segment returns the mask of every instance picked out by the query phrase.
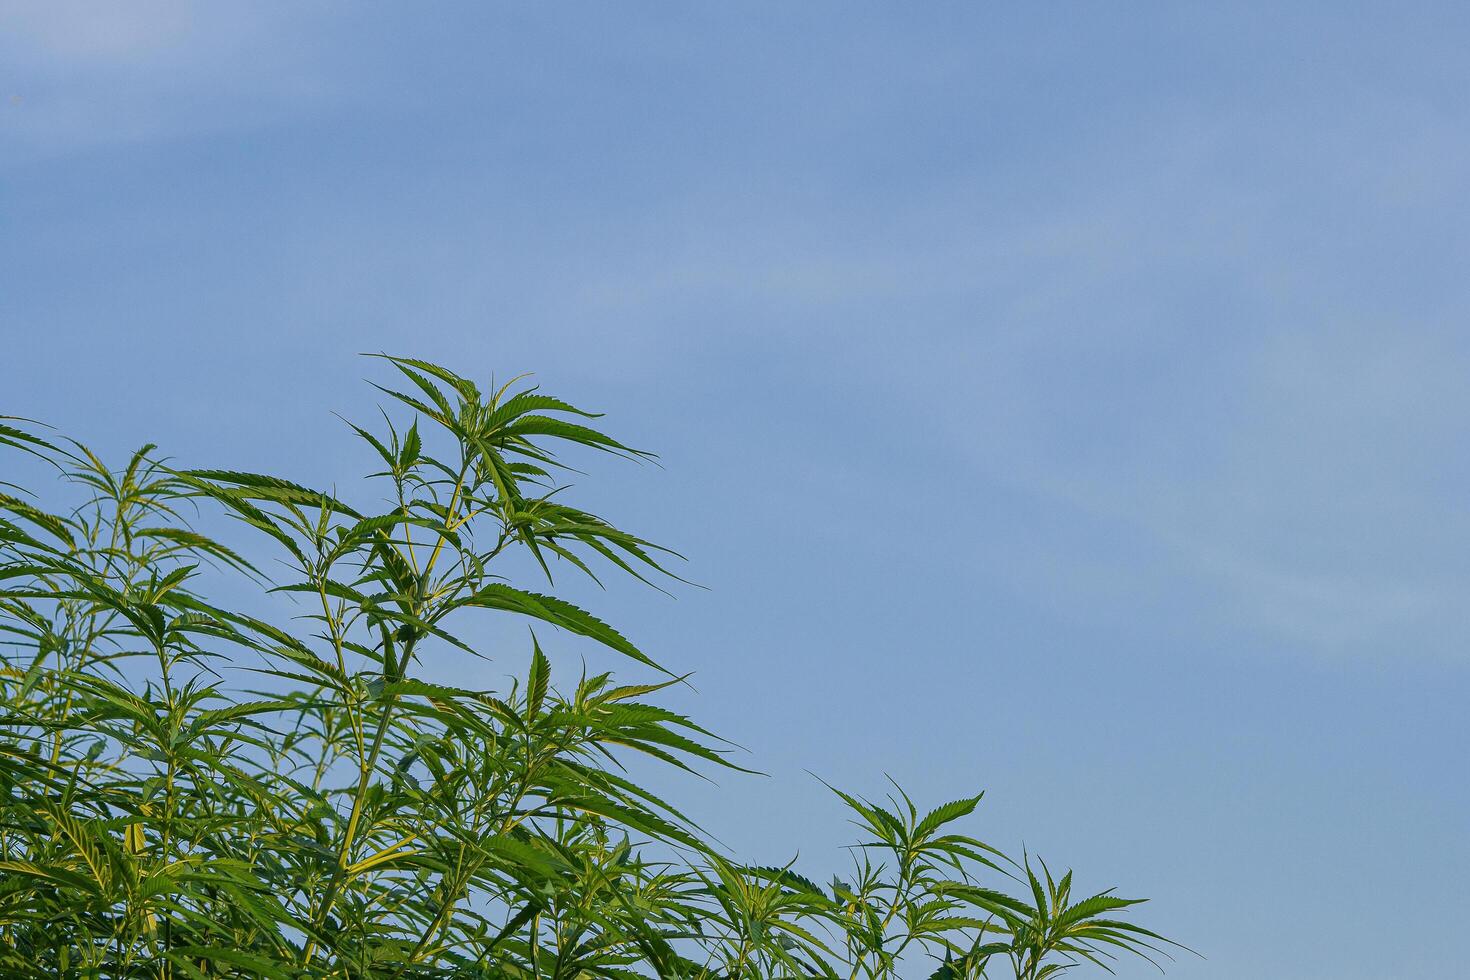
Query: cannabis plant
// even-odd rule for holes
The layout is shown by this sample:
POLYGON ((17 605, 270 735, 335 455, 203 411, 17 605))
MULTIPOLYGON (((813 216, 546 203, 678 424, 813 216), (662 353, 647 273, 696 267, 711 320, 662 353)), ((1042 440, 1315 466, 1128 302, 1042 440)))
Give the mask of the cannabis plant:
POLYGON ((619 763, 633 753, 678 770, 739 769, 724 741, 659 702, 659 691, 681 680, 605 621, 554 594, 558 574, 621 574, 673 586, 672 553, 573 505, 563 491, 565 450, 647 458, 592 426, 595 416, 519 382, 488 389, 423 360, 383 358, 397 385, 381 388, 387 407, 377 428, 350 427, 374 462, 369 477, 329 492, 264 474, 169 466, 147 445, 114 469, 83 446, 11 417, 0 424, 0 458, 59 476, 43 493, 6 483, 0 501, 0 974, 19 978, 453 978, 1015 977, 1035 980, 1121 954, 1156 955, 1165 941, 1123 917, 1133 900, 1073 894, 1072 878, 1028 857, 1017 862, 955 827, 977 807, 978 795, 922 812, 900 789, 880 802, 840 793, 861 832, 846 874, 821 885, 788 866, 745 862, 727 853, 619 763), (487 655, 465 630, 491 614, 526 620, 529 669, 505 691, 474 690, 433 682, 425 663, 487 655), (633 682, 552 663, 539 644, 550 630, 580 635, 631 662, 633 682), (541 584, 512 583, 514 569, 531 569, 541 584))

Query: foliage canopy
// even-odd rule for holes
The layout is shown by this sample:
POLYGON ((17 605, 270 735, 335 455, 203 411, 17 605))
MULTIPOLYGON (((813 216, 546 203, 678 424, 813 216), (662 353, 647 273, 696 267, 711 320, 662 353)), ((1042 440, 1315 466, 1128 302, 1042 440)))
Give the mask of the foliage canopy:
POLYGON ((596 416, 516 381, 486 392, 451 370, 410 358, 384 357, 399 382, 381 389, 394 408, 377 431, 351 426, 375 456, 377 499, 361 502, 264 474, 170 468, 147 445, 116 470, 85 448, 12 418, 0 423, 0 458, 37 457, 52 465, 81 502, 53 507, 11 483, 0 489, 0 975, 23 977, 501 978, 1045 977, 1122 954, 1156 955, 1167 942, 1125 918, 1135 900, 1073 893, 1072 879, 1029 857, 1017 862, 956 827, 981 799, 968 796, 923 812, 899 789, 878 802, 839 792, 860 832, 848 873, 822 886, 787 866, 754 866, 727 854, 677 809, 631 777, 616 760, 634 752, 679 769, 736 768, 720 738, 656 701, 675 678, 614 627, 555 595, 514 585, 504 575, 510 553, 529 555, 550 584, 554 568, 668 581, 670 552, 566 502, 558 482, 565 448, 647 457, 591 426, 596 416), (427 654, 481 655, 458 631, 490 610, 585 637, 653 672, 652 680, 620 684, 610 673, 556 672, 532 633, 529 671, 507 691, 473 691, 430 682, 419 667, 427 654), (229 545, 196 529, 208 508, 235 518, 248 543, 229 545), (272 562, 246 560, 264 543, 272 562))

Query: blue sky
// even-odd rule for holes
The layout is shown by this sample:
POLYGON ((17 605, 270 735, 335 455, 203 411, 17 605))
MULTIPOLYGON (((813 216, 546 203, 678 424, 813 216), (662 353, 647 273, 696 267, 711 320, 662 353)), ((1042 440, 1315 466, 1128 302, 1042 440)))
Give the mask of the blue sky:
MULTIPOLYGON (((695 671, 699 693, 675 695, 771 776, 672 788, 737 852, 818 872, 843 867, 841 814, 807 770, 858 792, 881 793, 888 772, 926 802, 987 788, 976 832, 1074 864, 1085 882, 1154 897, 1148 922, 1207 954, 1170 969, 1179 978, 1453 976, 1470 907, 1470 794, 1464 760, 1470 687, 1470 331, 1467 11, 1458 5, 716 4, 79 6, 35 3, 0 6, 0 412, 41 418, 116 455, 148 439, 189 464, 232 464, 328 485, 364 463, 330 412, 370 412, 365 349, 412 353, 482 376, 534 371, 547 389, 608 412, 612 431, 661 454, 663 468, 597 465, 578 499, 690 557, 689 574, 709 592, 579 594, 669 665, 695 671)), ((476 679, 502 684, 517 651, 476 679)))

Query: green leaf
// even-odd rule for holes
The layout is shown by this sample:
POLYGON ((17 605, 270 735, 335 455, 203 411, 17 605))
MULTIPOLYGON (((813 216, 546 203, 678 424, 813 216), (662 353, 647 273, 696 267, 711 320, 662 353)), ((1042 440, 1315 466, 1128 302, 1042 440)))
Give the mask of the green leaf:
POLYGON ((527 704, 526 715, 528 720, 534 719, 540 711, 548 690, 550 671, 550 664, 536 641, 533 633, 533 655, 527 683, 527 704))
POLYGON ((456 605, 498 609, 516 613, 545 621, 579 635, 588 637, 639 662, 668 673, 612 627, 576 606, 555 597, 523 591, 501 583, 496 583, 483 588, 472 595, 458 601, 456 605))

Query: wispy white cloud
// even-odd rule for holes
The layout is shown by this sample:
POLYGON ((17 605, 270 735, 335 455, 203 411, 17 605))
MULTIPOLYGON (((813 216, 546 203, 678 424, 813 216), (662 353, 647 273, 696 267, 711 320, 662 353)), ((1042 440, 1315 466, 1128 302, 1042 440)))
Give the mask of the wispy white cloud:
POLYGON ((649 229, 685 228, 686 239, 659 242, 651 231, 640 247, 569 265, 573 285, 562 297, 596 322, 614 310, 638 329, 663 334, 677 327, 667 310, 707 311, 732 302, 755 316, 716 327, 773 338, 796 329, 833 343, 781 345, 858 370, 849 383, 900 391, 943 449, 967 454, 984 478, 1111 529, 1104 538, 1134 544, 1110 559, 1094 542, 1052 541, 1062 554, 989 553, 986 559, 1010 569, 1031 565, 1025 587, 1034 595, 1060 584, 1089 616, 1128 589, 1169 596, 1216 626, 1254 630, 1267 645, 1316 653, 1459 656, 1470 647, 1470 513, 1463 507, 1470 436, 1470 348, 1454 325, 1468 298, 1450 270, 1464 253, 1443 235, 1464 194, 1456 166, 1470 146, 1441 106, 1381 96, 1311 121, 1267 108, 1214 120, 1156 119, 1077 164, 1077 186, 1049 205, 1031 201, 1007 209, 962 183, 930 188, 900 216, 777 209, 754 218, 714 200, 680 208, 710 220, 696 234, 664 214, 649 218, 649 229), (842 354, 877 337, 882 358, 855 362, 842 354), (1364 131, 1393 135, 1365 145, 1364 131))
POLYGON ((13 52, 28 54, 27 62, 75 67, 103 64, 136 63, 145 59, 173 60, 171 54, 195 32, 196 19, 203 13, 200 6, 177 2, 144 2, 121 4, 59 0, 45 4, 9 2, 0 9, 13 52))
POLYGON ((310 8, 273 5, 192 4, 162 0, 122 4, 60 0, 46 3, 7 3, 0 13, 0 95, 5 103, 0 135, 10 164, 48 158, 111 144, 167 140, 260 126, 303 112, 326 95, 326 79, 309 55, 315 18, 310 8))

